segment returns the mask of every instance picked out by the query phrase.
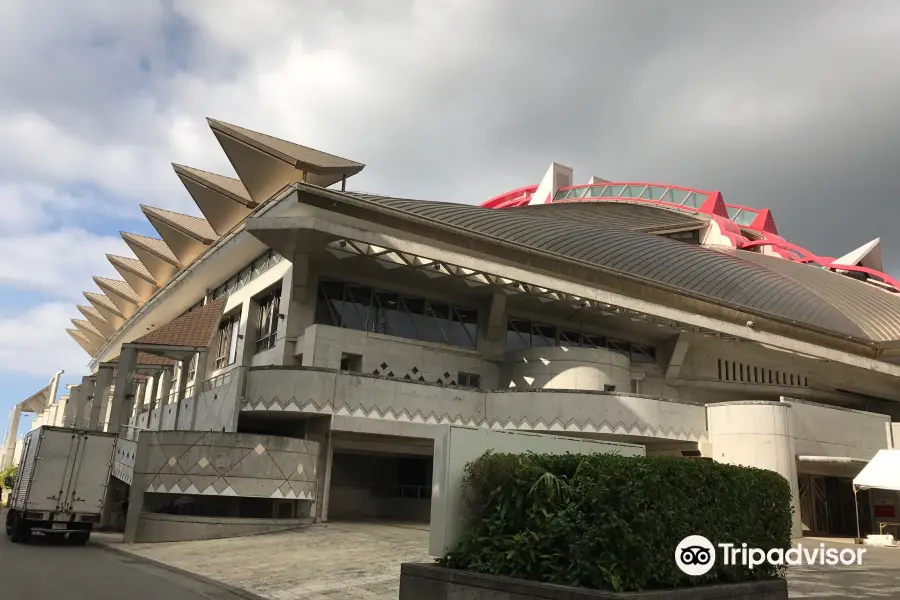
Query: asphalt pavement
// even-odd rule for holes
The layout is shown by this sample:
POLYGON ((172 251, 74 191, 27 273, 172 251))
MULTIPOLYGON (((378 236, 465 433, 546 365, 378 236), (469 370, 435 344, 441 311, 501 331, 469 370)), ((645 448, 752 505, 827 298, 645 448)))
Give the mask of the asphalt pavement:
POLYGON ((132 600, 245 600, 253 597, 215 584, 182 574, 135 557, 118 553, 90 543, 86 546, 71 546, 64 541, 55 541, 34 533, 28 544, 13 544, 0 529, 0 598, 13 600, 118 600, 125 598, 132 600))

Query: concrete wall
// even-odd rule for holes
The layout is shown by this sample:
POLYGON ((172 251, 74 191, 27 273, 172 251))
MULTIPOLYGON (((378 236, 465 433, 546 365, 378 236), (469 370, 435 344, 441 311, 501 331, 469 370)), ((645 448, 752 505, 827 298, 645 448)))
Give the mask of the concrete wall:
POLYGON ((426 424, 451 423, 537 431, 541 430, 615 434, 696 441, 706 439, 706 413, 703 407, 644 396, 615 393, 532 391, 489 392, 414 383, 407 381, 304 368, 254 370, 250 372, 244 412, 303 412, 313 414, 331 414, 368 420, 426 424))
POLYGON ((890 448, 900 448, 900 422, 895 423, 891 423, 891 435, 892 445, 889 445, 890 448))
POLYGON ((787 479, 791 487, 793 510, 793 520, 792 535, 799 538, 802 534, 797 471, 795 440, 793 434, 793 422, 792 405, 787 403, 762 401, 755 401, 723 403, 707 407, 710 440, 714 460, 724 463, 761 468, 778 473, 787 479))
POLYGON ((786 399, 785 402, 791 405, 793 416, 793 432, 797 455, 804 455, 871 459, 880 449, 888 448, 888 440, 886 423, 890 423, 890 416, 832 407, 795 400, 786 399))
POLYGON ((616 391, 631 392, 631 357, 605 349, 572 348, 558 347, 542 347, 507 353, 500 388, 589 390, 603 391, 611 387, 616 391))
POLYGON ((441 382, 446 383, 455 382, 459 372, 481 375, 481 387, 492 389, 498 387, 499 368, 496 364, 482 359, 477 350, 459 348, 447 345, 411 340, 374 333, 322 325, 314 325, 307 328, 297 344, 297 352, 303 355, 303 366, 309 366, 334 369, 340 368, 342 352, 362 356, 362 373, 383 375, 403 378, 408 375, 411 380, 432 383, 441 382))
POLYGON ((149 513, 140 513, 134 542, 170 542, 226 538, 271 533, 299 528, 312 522, 311 518, 291 519, 257 519, 217 517, 187 516, 149 513))

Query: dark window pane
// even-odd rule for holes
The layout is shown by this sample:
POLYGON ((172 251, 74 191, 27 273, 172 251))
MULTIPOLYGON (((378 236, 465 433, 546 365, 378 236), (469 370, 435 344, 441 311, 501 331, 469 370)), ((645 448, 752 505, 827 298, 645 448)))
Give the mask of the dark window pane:
POLYGON ((546 325, 534 324, 532 328, 532 343, 533 347, 539 347, 556 346, 556 328, 552 326, 546 325))
POLYGON ((425 309, 426 303, 423 299, 407 297, 400 297, 400 307, 403 318, 401 322, 401 327, 406 333, 396 334, 411 339, 421 340, 424 339, 425 323, 425 309))
POLYGON ((559 342, 561 346, 574 347, 579 347, 583 346, 582 333, 575 331, 571 331, 561 330, 559 334, 559 342))
POLYGON ((396 293, 380 292, 375 292, 374 297, 374 317, 372 331, 388 335, 401 335, 397 332, 400 322, 399 301, 399 297, 396 293))
POLYGON ((585 334, 583 339, 585 347, 594 348, 607 348, 607 342, 605 337, 598 335, 589 334, 585 334))
POLYGON ((615 340, 608 340, 608 348, 612 351, 630 356, 630 345, 628 342, 624 342, 615 340))
POLYGON ((359 286, 348 285, 347 287, 345 299, 335 303, 336 308, 341 320, 341 326, 347 328, 360 330, 364 330, 371 316, 369 311, 372 304, 372 292, 370 288, 359 286))
POLYGON ((506 352, 526 349, 531 347, 531 337, 530 333, 531 325, 529 321, 523 321, 509 320, 507 329, 506 352))
POLYGON ((655 363, 655 348, 635 344, 633 344, 631 350, 632 350, 631 355, 633 361, 643 363, 655 363))
POLYGON ((450 339, 450 343, 456 346, 475 349, 477 345, 477 312, 469 310, 453 308, 453 313, 449 331, 450 339))
POLYGON ((450 319, 450 309, 449 305, 429 302, 427 307, 425 325, 425 340, 438 343, 449 343, 450 319))

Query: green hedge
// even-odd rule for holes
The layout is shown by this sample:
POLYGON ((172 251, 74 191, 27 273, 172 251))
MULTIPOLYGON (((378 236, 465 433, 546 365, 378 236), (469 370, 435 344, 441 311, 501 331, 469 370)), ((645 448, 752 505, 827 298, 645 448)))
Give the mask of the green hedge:
POLYGON ((438 563, 449 568, 589 588, 619 591, 645 590, 784 577, 784 569, 764 565, 753 570, 723 565, 720 559, 705 576, 690 577, 682 573, 674 561, 676 545, 688 535, 703 535, 715 544, 729 542, 767 549, 791 546, 791 494, 788 482, 775 472, 692 459, 627 457, 608 454, 579 455, 487 454, 467 466, 463 485, 470 516, 463 535, 438 563))

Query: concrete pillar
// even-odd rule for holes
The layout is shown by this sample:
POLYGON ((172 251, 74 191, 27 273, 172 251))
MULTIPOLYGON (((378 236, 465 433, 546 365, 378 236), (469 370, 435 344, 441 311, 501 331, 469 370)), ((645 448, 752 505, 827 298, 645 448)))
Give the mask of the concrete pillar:
POLYGON ((333 456, 331 424, 332 416, 326 416, 311 419, 307 421, 307 439, 318 443, 320 451, 316 468, 316 499, 313 504, 311 516, 318 522, 327 522, 331 475, 333 456))
POLYGON ((162 372, 156 372, 149 382, 148 411, 148 430, 149 428, 150 418, 157 405, 157 398, 159 391, 159 385, 162 372))
POLYGON ((135 453, 135 459, 131 485, 129 490, 128 507, 123 541, 130 544, 134 543, 136 535, 145 492, 151 475, 147 473, 147 461, 151 436, 140 436, 137 441, 135 453))
POLYGON ((479 342, 481 353, 487 357, 502 358, 505 353, 505 348, 507 324, 507 295, 501 292, 495 292, 492 297, 486 323, 484 329, 484 336, 479 342))
POLYGON ((298 253, 293 256, 291 268, 283 281, 280 303, 280 313, 285 315, 283 335, 285 339, 282 360, 283 365, 297 365, 296 355, 298 351, 297 339, 303 335, 307 327, 315 323, 316 277, 310 267, 309 254, 298 253))
POLYGON ((209 359, 208 350, 205 349, 198 352, 197 366, 192 390, 191 401, 192 411, 190 423, 190 430, 196 430, 198 419, 200 397, 202 396, 203 384, 205 381, 209 359))
POLYGON ((185 399, 190 365, 192 357, 182 359, 179 364, 179 373, 177 385, 177 391, 175 399, 176 404, 174 425, 172 430, 178 430, 180 426, 179 423, 183 408, 185 399))
POLYGON ((13 461, 21 413, 21 404, 16 404, 10 414, 9 423, 3 449, 3 453, 0 457, 0 470, 10 467, 13 461))
POLYGON ((174 373, 172 368, 167 368, 161 373, 160 390, 160 397, 157 411, 158 415, 156 431, 162 431, 162 423, 165 410, 169 403, 173 381, 173 377, 174 373))
POLYGON ((107 431, 111 433, 119 433, 124 419, 126 423, 130 412, 130 404, 126 396, 133 394, 134 371, 138 352, 133 348, 123 347, 121 351, 118 363, 115 385, 107 431))
POLYGON ((113 368, 109 367, 100 366, 96 374, 93 396, 90 413, 88 420, 88 430, 102 430, 101 421, 105 415, 104 410, 108 402, 109 394, 109 389, 112 383, 113 368))
POLYGON ((236 364, 232 373, 233 383, 237 390, 233 416, 228 431, 237 431, 238 423, 242 402, 246 394, 249 371, 255 351, 255 343, 258 338, 258 326, 257 322, 259 307, 254 301, 250 300, 243 304, 242 309, 239 337, 239 345, 236 364))
POLYGON ((76 409, 76 427, 81 428, 87 428, 89 419, 90 409, 93 405, 94 400, 96 396, 96 388, 97 378, 94 376, 85 376, 82 379, 81 389, 82 387, 81 397, 81 401, 76 409))
POLYGON ((708 425, 713 459, 719 462, 760 468, 776 472, 783 476, 790 484, 793 512, 792 537, 798 538, 802 536, 802 526, 800 516, 799 487, 792 408, 788 403, 765 401, 715 403, 707 406, 708 425))
POLYGON ((75 427, 75 412, 81 396, 81 388, 77 385, 68 385, 68 399, 63 409, 62 426, 67 427, 75 427))

